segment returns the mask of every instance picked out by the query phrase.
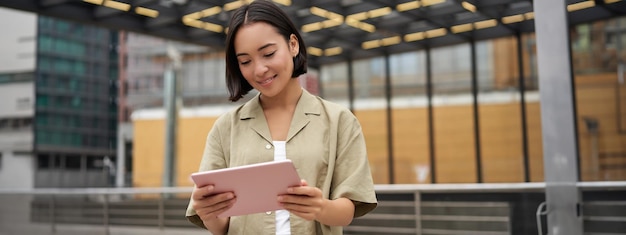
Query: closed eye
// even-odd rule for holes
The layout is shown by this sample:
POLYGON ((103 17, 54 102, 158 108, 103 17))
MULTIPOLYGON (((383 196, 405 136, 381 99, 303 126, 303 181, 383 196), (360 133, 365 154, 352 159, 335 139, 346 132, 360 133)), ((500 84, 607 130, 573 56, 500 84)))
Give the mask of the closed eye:
POLYGON ((264 55, 264 57, 268 57, 266 58, 272 57, 275 53, 277 51, 271 51, 273 52, 264 55))

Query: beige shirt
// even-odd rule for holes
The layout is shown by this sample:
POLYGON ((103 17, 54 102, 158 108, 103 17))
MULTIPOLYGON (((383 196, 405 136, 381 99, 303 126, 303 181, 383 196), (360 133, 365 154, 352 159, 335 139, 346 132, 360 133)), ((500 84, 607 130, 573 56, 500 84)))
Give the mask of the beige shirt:
MULTIPOLYGON (((360 124, 354 115, 346 108, 324 100, 304 91, 297 104, 286 141, 287 158, 293 161, 301 178, 306 180, 310 186, 314 186, 321 189, 325 198, 334 199, 345 197, 355 202, 355 217, 359 217, 373 210, 377 204, 372 178, 367 157, 365 143, 360 124)), ((274 159, 271 135, 258 96, 238 108, 223 115, 217 120, 208 135, 199 171, 203 171, 270 161, 274 159)), ((230 218, 228 234, 275 234, 275 214, 258 213, 244 216, 234 216, 230 218)), ((322 234, 335 235, 343 233, 342 228, 323 225, 316 221, 308 221, 291 214, 291 234, 322 234)), ((189 220, 200 227, 205 227, 189 203, 186 215, 189 220)))

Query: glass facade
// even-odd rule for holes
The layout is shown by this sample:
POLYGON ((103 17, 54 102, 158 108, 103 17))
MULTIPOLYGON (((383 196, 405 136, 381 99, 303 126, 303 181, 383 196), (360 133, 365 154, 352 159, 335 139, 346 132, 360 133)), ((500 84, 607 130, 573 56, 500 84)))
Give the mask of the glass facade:
MULTIPOLYGON (((369 157, 376 183, 468 183, 511 182, 542 182, 544 178, 541 115, 536 60, 536 46, 534 33, 517 36, 424 50, 321 66, 322 97, 351 106, 361 122, 367 143, 369 157), (353 99, 349 94, 352 87, 353 99)), ((626 86, 624 80, 626 69, 626 19, 622 17, 571 27, 573 66, 577 111, 580 181, 626 180, 626 86)))
MULTIPOLYGON (((118 36, 117 32, 105 29, 42 16, 38 16, 37 33, 37 59, 35 97, 36 95, 34 124, 35 150, 38 156, 38 165, 42 168, 59 168, 66 171, 65 176, 70 175, 73 170, 78 171, 81 167, 80 161, 88 161, 86 157, 101 163, 107 157, 114 158, 117 140, 117 99, 118 57, 117 50, 118 36)), ((70 180, 60 180, 46 185, 42 180, 52 172, 39 171, 36 185, 76 186, 84 185, 70 180)))

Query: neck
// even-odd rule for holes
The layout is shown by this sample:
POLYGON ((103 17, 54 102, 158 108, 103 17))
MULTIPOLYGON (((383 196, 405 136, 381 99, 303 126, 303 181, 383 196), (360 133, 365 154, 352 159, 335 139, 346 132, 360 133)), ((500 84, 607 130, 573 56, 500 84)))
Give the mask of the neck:
POLYGON ((288 108, 295 107, 303 91, 297 79, 291 79, 287 86, 281 93, 273 97, 268 97, 261 95, 261 104, 264 109, 277 108, 288 108))

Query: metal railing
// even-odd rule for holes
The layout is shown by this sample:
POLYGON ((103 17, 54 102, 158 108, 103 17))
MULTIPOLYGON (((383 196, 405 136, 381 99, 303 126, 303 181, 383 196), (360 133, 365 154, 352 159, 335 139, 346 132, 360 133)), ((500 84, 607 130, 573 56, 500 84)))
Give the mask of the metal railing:
MULTIPOLYGON (((544 200, 545 183, 486 183, 476 184, 375 185, 380 205, 368 215, 355 219, 351 225, 344 228, 345 234, 478 234, 534 234, 541 230, 541 218, 545 213, 535 214, 536 209, 544 200)), ((0 188, 0 235, 11 234, 83 234, 96 232, 102 234, 206 234, 206 231, 196 228, 185 220, 184 214, 192 187, 173 187, 171 188, 62 188, 16 189, 0 188)), ((626 182, 581 182, 576 185, 582 192, 626 192, 626 182)), ((608 226, 619 229, 626 225, 626 215, 618 212, 609 215, 597 214, 584 214, 586 226, 592 223, 613 223, 608 226)), ((600 210, 592 207, 626 207, 626 197, 618 201, 613 197, 606 200, 595 198, 591 201, 584 202, 585 209, 591 212, 600 210)))

